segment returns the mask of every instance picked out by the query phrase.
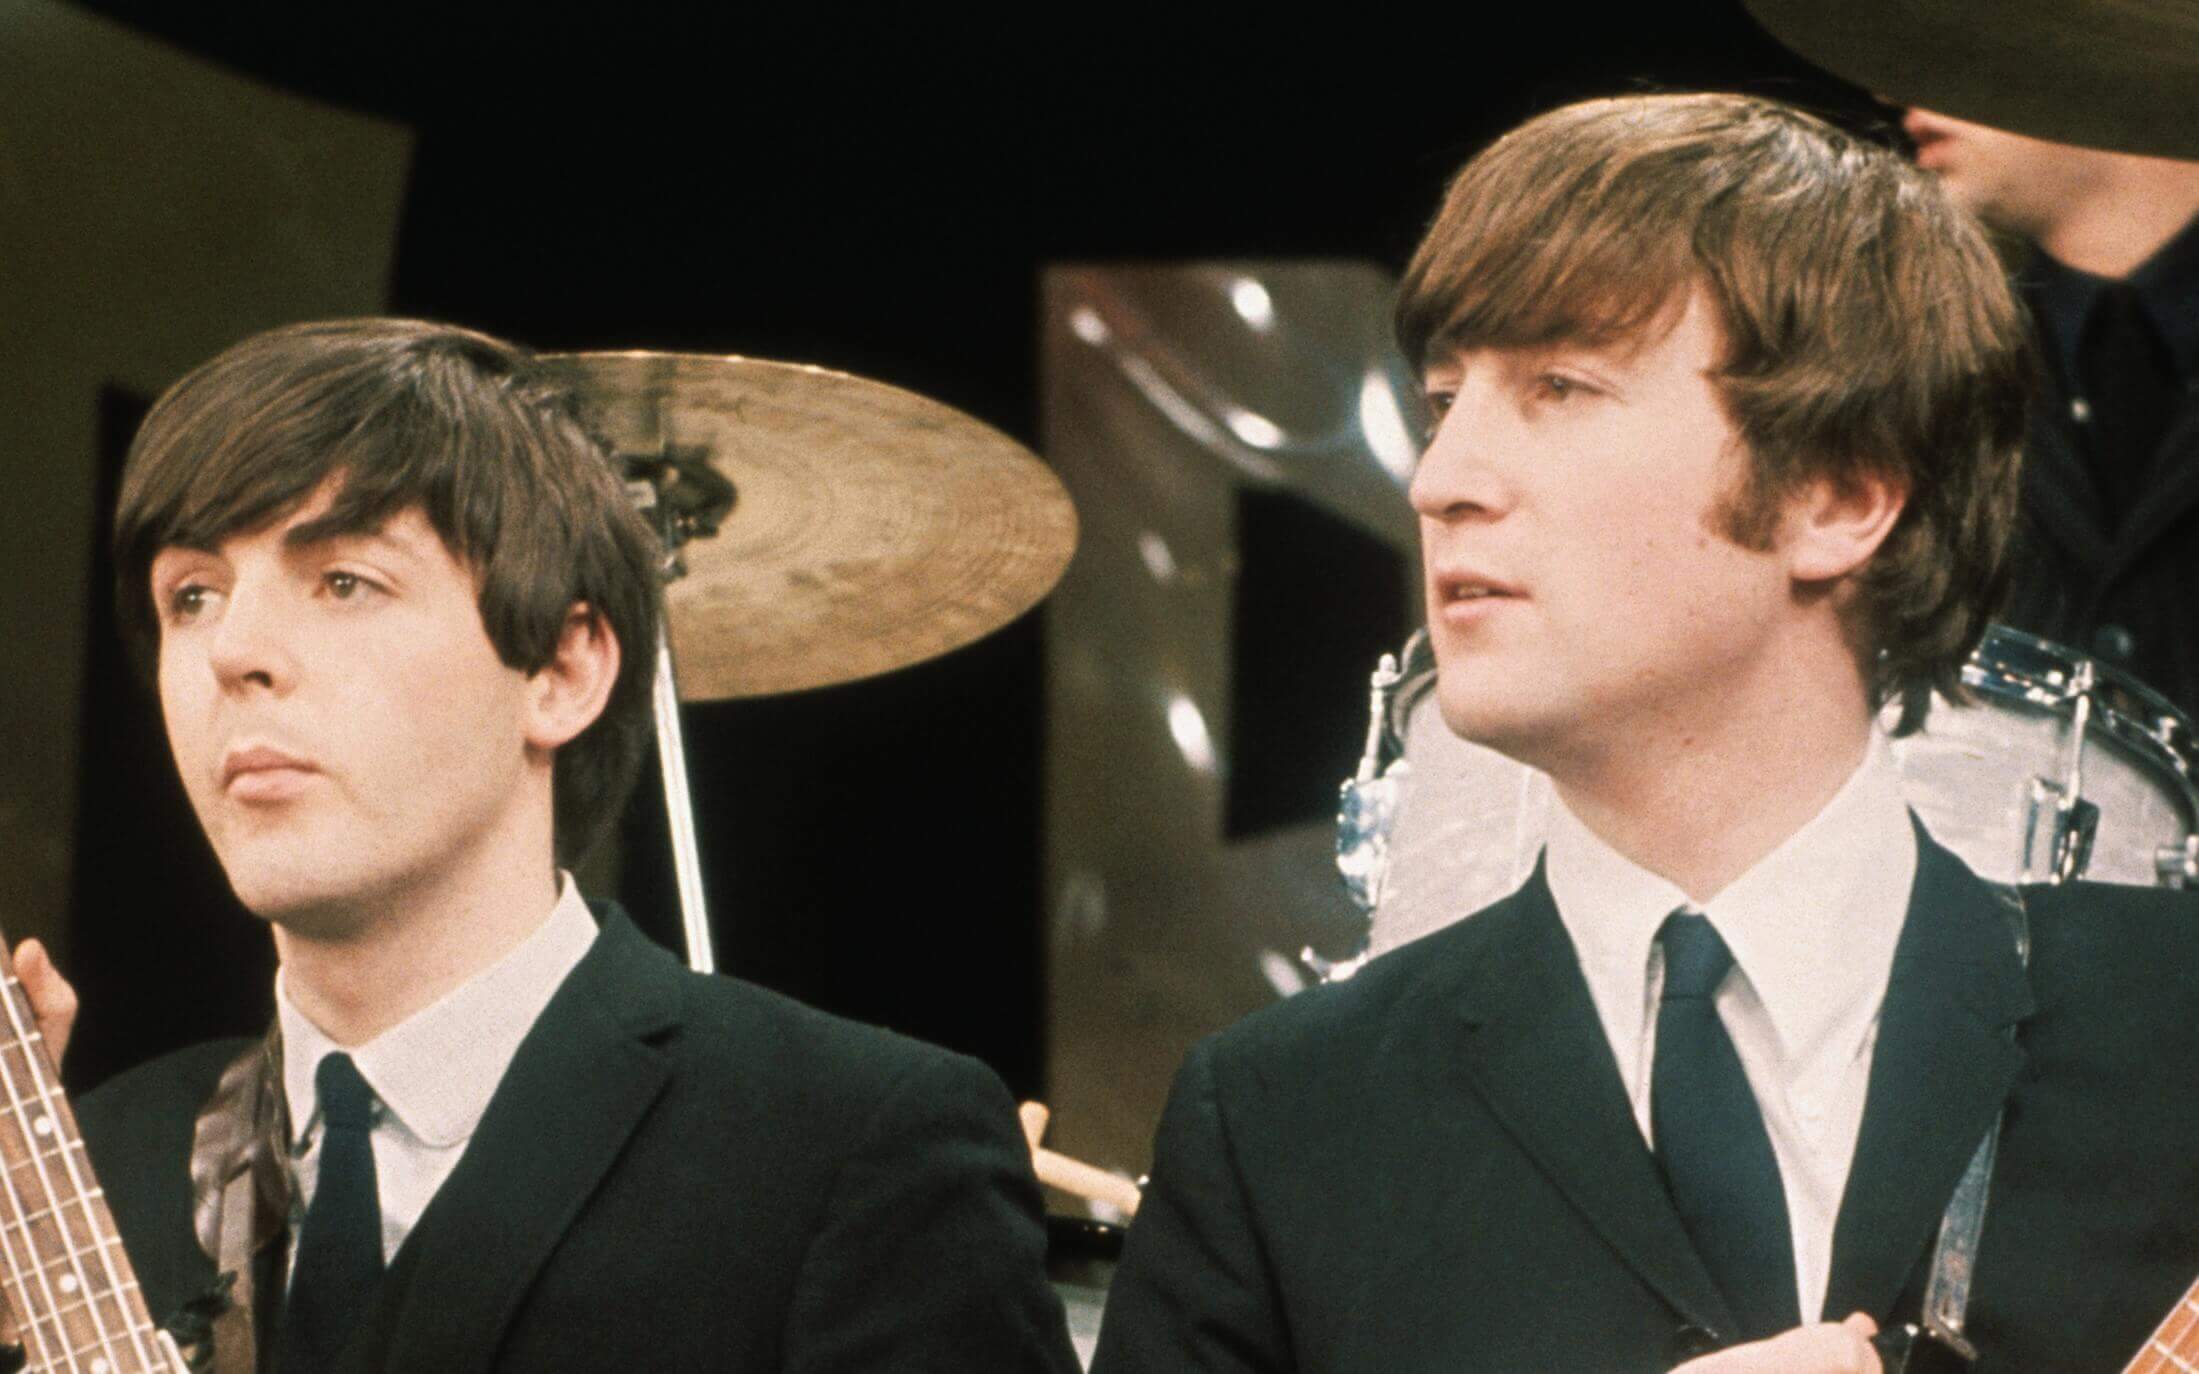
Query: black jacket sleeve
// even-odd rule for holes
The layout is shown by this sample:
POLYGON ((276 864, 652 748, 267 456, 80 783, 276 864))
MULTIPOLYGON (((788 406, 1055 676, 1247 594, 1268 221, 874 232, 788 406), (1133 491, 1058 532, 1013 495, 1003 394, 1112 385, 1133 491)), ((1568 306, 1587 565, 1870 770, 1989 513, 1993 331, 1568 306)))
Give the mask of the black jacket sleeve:
POLYGON ((1079 1366, 1069 1344, 1061 1304, 1046 1281, 1042 1204, 1013 1105, 1000 1081, 973 1060, 941 1056, 929 1059, 874 1110, 859 1146, 837 1170, 822 1226, 803 1259, 784 1343, 786 1374, 848 1374, 876 1370, 1075 1374, 1079 1366))
POLYGON ((1157 1135, 1153 1170, 1110 1293, 1093 1374, 1284 1374, 1296 1368, 1276 1288, 1234 1156, 1216 1082, 1214 1043, 1196 1046, 1177 1077, 1157 1135))

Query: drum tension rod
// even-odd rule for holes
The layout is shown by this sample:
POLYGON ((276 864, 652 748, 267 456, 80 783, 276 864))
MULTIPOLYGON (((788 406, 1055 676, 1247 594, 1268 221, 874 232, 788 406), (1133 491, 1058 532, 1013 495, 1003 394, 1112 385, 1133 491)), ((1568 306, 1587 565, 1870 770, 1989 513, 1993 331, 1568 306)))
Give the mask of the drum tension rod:
POLYGON ((2199 884, 2199 834, 2187 835, 2181 842, 2161 845, 2156 852, 2156 871, 2160 886, 2181 889, 2199 884))
POLYGON ((2058 780, 2035 776, 2029 790, 2029 813, 2025 835, 2023 871, 2026 879, 2059 884, 2081 877, 2088 867, 2099 820, 2099 807, 2083 797, 2083 752, 2092 715, 2095 669, 2090 660, 2080 660, 2075 666, 2062 696, 2073 704, 2068 726, 2069 733, 2058 780), (2036 868, 2039 821, 2051 802, 2052 821, 2046 846, 2044 875, 2036 868))

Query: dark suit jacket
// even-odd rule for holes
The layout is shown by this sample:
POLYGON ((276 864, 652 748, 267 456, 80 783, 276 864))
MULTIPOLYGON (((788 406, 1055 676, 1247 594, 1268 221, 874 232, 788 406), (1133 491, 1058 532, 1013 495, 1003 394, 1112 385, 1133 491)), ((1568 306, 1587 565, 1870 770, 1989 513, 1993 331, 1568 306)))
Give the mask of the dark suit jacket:
MULTIPOLYGON (((1733 1325, 1685 1235, 1636 1124, 1569 940, 1539 872, 1519 893, 1373 963, 1350 982, 1304 993, 1200 1044, 1184 1066, 1159 1130, 1152 1179, 1111 1294, 1094 1374, 1181 1374, 1185 1371, 1443 1371, 1662 1371, 1733 1325)), ((1826 1314, 1865 1310, 1882 1322, 1914 1315, 1938 1218, 1964 1166, 2004 1101, 2008 1117, 1970 1313, 1986 1370, 2011 1374, 2119 1370, 2199 1271, 2199 897, 2093 885, 2028 891, 2035 951, 2027 980, 1993 892, 1928 840, 1883 1008, 1857 1150, 1835 1237, 1826 1314)))
MULTIPOLYGON (((466 1152, 397 1255, 368 1328, 343 1368, 446 1374, 480 1370, 1074 1371, 1060 1307, 1045 1280, 1040 1198, 1008 1095, 977 1062, 823 1014, 737 980, 692 975, 615 914, 521 1045, 466 1152)), ((190 1049, 118 1077, 80 1105, 81 1126, 154 1315, 164 1318, 215 1278, 192 1230, 186 1164, 194 1116, 237 1044, 190 1049)))
POLYGON ((2180 407, 2159 449, 2144 494, 2118 527, 2110 525, 2068 412, 2067 385, 2051 376, 2034 412, 2024 459, 2022 513, 2011 594, 2001 619, 2133 674, 2190 714, 2199 716, 2199 379, 2190 379, 2180 407))

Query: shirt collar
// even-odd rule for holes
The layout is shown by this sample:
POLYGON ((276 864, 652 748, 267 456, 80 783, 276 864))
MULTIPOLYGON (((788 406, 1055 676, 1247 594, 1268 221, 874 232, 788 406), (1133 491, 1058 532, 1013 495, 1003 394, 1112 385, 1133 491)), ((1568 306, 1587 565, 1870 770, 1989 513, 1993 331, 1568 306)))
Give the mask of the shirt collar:
POLYGON ((1917 862, 1917 842, 1902 791, 1900 773, 1876 731, 1863 765, 1820 814, 1704 906, 1763 1002, 1789 1061, 1812 1057, 1832 1034, 1864 1030, 1882 996, 1907 910, 1917 862))
POLYGON ((2137 286, 2151 318, 2170 351, 2179 376, 2190 377, 2199 372, 2199 216, 2195 218, 2132 274, 2130 280, 2137 286))
MULTIPOLYGON (((2199 218, 2195 218, 2127 276, 2168 351, 2178 377, 2190 377, 2199 372, 2199 218)), ((2066 266, 2041 250, 2035 252, 2023 273, 2056 362, 2063 376, 2073 376, 2084 325, 2106 279, 2066 266)))
POLYGON ((1618 853, 1560 804, 1553 807, 1545 870, 1556 906, 1578 953, 1607 1027, 1639 1018, 1650 953, 1664 918, 1682 906, 1704 912, 1726 943, 1770 1018, 1789 1061, 1817 1054, 1831 1036, 1866 1029, 1882 993, 1907 908, 1917 860, 1917 844, 1901 789, 1900 774, 1882 737, 1875 730, 1862 764, 1818 814, 1726 888, 1703 904, 1690 902, 1676 885, 1618 853))
POLYGON ((363 1046, 340 1047, 294 1005, 278 969, 275 1001, 283 1047, 283 1076, 295 1146, 303 1146, 316 1114, 315 1072, 326 1053, 345 1049, 388 1113, 411 1135, 429 1146, 449 1147, 468 1141, 526 1033, 596 936, 597 928, 569 873, 559 872, 559 897, 541 925, 498 961, 363 1046))

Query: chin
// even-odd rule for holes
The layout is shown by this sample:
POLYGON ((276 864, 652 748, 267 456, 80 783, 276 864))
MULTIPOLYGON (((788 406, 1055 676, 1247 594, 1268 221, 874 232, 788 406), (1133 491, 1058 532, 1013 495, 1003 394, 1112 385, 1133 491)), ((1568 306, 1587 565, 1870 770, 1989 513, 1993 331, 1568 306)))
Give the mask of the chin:
POLYGON ((224 863, 233 892, 242 905, 263 921, 307 934, 334 934, 345 918, 342 913, 356 906, 353 893, 340 875, 326 867, 300 866, 247 862, 224 863))
POLYGON ((1537 760, 1545 753, 1549 722, 1540 713, 1521 709, 1520 703, 1492 700, 1478 695, 1442 693, 1439 686, 1437 705, 1449 731, 1468 742, 1491 749, 1530 766, 1539 766, 1537 760))

